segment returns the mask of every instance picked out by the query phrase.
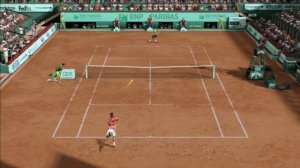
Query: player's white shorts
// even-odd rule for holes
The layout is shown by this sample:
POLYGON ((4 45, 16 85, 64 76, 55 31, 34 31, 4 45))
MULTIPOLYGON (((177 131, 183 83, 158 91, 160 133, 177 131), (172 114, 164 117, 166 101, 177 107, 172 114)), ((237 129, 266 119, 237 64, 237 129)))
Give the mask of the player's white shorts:
POLYGON ((116 136, 116 132, 115 129, 109 128, 107 131, 106 136, 111 136, 115 137, 116 136))

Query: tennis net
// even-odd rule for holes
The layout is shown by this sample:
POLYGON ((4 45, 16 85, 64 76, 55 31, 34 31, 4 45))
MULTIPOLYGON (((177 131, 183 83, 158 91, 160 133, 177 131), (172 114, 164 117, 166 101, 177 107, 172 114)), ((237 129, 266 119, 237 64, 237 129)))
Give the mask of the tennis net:
POLYGON ((104 65, 86 65, 86 78, 100 78, 98 77, 105 78, 213 78, 214 80, 216 74, 215 65, 203 65, 181 66, 124 66, 104 65))

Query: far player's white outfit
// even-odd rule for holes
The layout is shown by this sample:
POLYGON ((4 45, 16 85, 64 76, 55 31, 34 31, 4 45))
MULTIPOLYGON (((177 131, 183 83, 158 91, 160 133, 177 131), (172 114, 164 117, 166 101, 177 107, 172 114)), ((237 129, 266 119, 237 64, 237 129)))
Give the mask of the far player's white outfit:
POLYGON ((110 127, 107 131, 106 136, 111 136, 115 137, 116 136, 116 132, 115 129, 111 128, 110 127))

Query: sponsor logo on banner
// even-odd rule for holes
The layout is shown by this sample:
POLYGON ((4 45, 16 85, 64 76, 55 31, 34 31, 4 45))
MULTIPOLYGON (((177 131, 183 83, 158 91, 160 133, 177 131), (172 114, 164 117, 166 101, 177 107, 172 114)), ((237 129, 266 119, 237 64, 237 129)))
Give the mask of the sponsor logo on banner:
POLYGON ((19 62, 22 64, 22 63, 26 61, 24 60, 27 60, 28 56, 29 56, 27 52, 26 53, 25 51, 24 56, 21 57, 19 62))
POLYGON ((245 4, 244 6, 245 10, 290 10, 295 8, 299 8, 300 6, 300 4, 267 4, 261 3, 263 4, 245 4))
POLYGON ((41 37, 40 39, 41 43, 44 43, 45 40, 44 37, 41 37))
POLYGON ((40 40, 37 40, 36 42, 31 45, 28 49, 28 52, 31 56, 42 44, 40 40))
POLYGON ((20 65, 19 60, 15 60, 11 65, 13 71, 15 71, 20 65))
POLYGON ((154 20, 161 21, 175 21, 179 20, 179 18, 178 14, 170 13, 165 13, 159 14, 161 13, 157 13, 155 14, 150 14, 150 15, 154 20))
POLYGON ((0 11, 4 11, 6 9, 12 10, 18 12, 52 12, 53 10, 53 4, 1 4, 0 7, 0 11))
POLYGON ((229 29, 245 29, 246 27, 246 17, 229 17, 229 29))
POLYGON ((61 75, 61 79, 75 79, 76 74, 75 73, 75 69, 63 69, 61 75))
POLYGON ((269 53, 276 54, 280 53, 280 51, 272 44, 268 41, 267 41, 265 45, 266 45, 266 48, 271 52, 269 53))
MULTIPOLYGON (((90 21, 98 20, 102 18, 101 15, 103 14, 99 13, 89 13, 81 12, 83 13, 78 12, 80 13, 76 13, 73 15, 73 19, 77 21, 83 20, 90 21)), ((67 14, 66 12, 65 14, 67 14)))
POLYGON ((13 72, 21 66, 19 65, 21 65, 29 58, 28 51, 26 51, 22 53, 13 63, 8 66, 9 68, 9 73, 12 73, 13 72))
POLYGON ((251 35, 255 37, 256 40, 259 40, 260 39, 262 35, 255 30, 251 25, 248 25, 247 30, 251 35))
POLYGON ((127 15, 125 14, 119 14, 119 20, 122 21, 126 22, 128 19, 127 15))

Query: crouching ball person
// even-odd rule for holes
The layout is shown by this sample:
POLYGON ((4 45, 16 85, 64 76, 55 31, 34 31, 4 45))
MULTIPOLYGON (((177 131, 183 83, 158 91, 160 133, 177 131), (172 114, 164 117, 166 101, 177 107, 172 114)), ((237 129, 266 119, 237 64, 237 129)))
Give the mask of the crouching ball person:
POLYGON ((46 81, 51 82, 58 82, 60 80, 61 72, 63 70, 58 70, 60 71, 56 71, 48 75, 51 77, 46 81))
POLYGON ((111 111, 110 116, 108 123, 108 129, 106 135, 107 140, 108 138, 112 137, 113 143, 114 148, 116 145, 115 139, 116 135, 116 126, 119 119, 115 117, 113 111, 112 113, 111 111))

